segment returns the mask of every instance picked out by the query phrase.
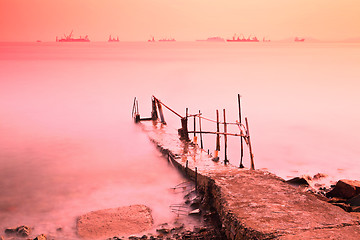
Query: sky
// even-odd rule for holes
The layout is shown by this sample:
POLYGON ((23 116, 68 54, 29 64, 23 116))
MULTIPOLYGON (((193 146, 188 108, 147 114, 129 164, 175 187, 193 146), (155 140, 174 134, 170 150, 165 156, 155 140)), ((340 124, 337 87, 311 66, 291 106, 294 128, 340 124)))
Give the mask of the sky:
POLYGON ((187 41, 215 36, 229 38, 236 34, 253 35, 259 38, 278 39, 292 38, 297 36, 325 40, 339 40, 360 37, 360 0, 214 0, 0 0, 0 41, 55 41, 56 36, 62 37, 73 30, 75 37, 87 35, 94 41, 106 41, 110 35, 117 36, 123 41, 145 41, 152 36, 156 38, 172 38, 187 41))

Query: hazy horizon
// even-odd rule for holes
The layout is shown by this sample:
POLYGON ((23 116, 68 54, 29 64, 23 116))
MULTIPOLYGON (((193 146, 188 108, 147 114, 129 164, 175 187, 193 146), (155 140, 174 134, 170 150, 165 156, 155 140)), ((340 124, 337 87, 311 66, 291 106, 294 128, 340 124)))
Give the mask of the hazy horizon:
MULTIPOLYGON (((360 37, 349 38, 345 39, 334 40, 324 39, 320 39, 309 37, 303 37, 306 43, 332 43, 330 44, 337 43, 360 43, 360 37)), ((212 37, 219 37, 224 39, 224 44, 239 44, 237 43, 226 43, 226 40, 233 38, 231 37, 216 35, 212 35, 207 37, 194 39, 179 40, 175 38, 176 42, 194 42, 198 41, 205 40, 212 37)), ((52 42, 56 43, 56 38, 53 40, 41 40, 43 39, 30 40, 16 41, 18 40, 6 41, 0 41, 0 43, 31 43, 35 42, 52 43, 52 42)), ((279 39, 270 39, 263 37, 268 41, 282 43, 293 43, 296 36, 290 37, 279 39)), ((140 40, 127 40, 119 39, 119 42, 128 43, 135 43, 148 42, 148 40, 152 38, 144 39, 140 40)), ((90 42, 97 43, 108 42, 109 36, 104 36, 104 39, 94 40, 90 38, 92 37, 88 35, 90 42)), ((73 39, 74 38, 84 37, 84 35, 72 35, 73 39)), ((166 37, 162 38, 160 37, 158 38, 154 37, 156 42, 161 39, 166 39, 166 37)), ((263 38, 262 38, 256 36, 261 44, 263 42, 263 38)), ((116 38, 118 35, 111 35, 112 38, 116 38)), ((66 43, 59 43, 62 44, 68 44, 66 43)), ((259 44, 257 43, 250 43, 253 44, 259 44)), ((84 44, 80 42, 79 44, 84 44)), ((109 43, 112 44, 114 43, 109 43)), ((153 43, 148 43, 151 44, 153 43)))
POLYGON ((360 38, 358 27, 360 23, 359 14, 360 2, 353 0, 346 0, 339 2, 301 0, 286 1, 282 0, 269 1, 257 0, 229 1, 223 2, 198 0, 194 1, 185 0, 181 1, 149 0, 109 0, 105 1, 87 0, 62 1, 58 0, 50 1, 35 0, 31 1, 19 0, 6 1, 0 0, 0 42, 25 41, 54 41, 56 36, 61 37, 73 30, 75 37, 88 35, 91 41, 106 41, 109 35, 118 36, 121 41, 145 41, 152 36, 156 38, 174 38, 179 41, 189 41, 216 36, 230 38, 236 33, 274 40, 279 40, 297 37, 318 39, 322 41, 340 41, 360 38))

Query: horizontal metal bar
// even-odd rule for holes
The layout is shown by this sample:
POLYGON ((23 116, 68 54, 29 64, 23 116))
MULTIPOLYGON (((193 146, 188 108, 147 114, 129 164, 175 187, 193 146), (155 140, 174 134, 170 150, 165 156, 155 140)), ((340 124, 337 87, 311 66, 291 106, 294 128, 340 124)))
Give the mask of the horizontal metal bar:
POLYGON ((157 98, 154 96, 152 97, 155 99, 162 105, 172 112, 176 115, 181 118, 184 118, 182 116, 173 110, 169 107, 167 106, 163 103, 157 98))
POLYGON ((246 137, 248 136, 240 134, 228 133, 219 132, 203 131, 188 131, 188 133, 196 133, 211 134, 218 134, 222 135, 237 136, 246 137))

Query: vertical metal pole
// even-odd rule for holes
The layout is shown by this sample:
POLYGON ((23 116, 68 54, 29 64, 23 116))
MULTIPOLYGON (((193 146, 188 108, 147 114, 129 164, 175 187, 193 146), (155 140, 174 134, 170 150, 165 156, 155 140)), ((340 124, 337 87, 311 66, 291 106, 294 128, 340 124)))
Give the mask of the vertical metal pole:
MULTIPOLYGON (((241 149, 240 156, 240 162, 239 166, 240 168, 244 168, 244 166, 242 162, 243 160, 243 138, 244 137, 240 136, 240 151, 241 149)), ((241 125, 242 121, 241 112, 241 107, 240 94, 238 94, 238 98, 239 114, 239 122, 241 125)))
POLYGON ((196 115, 194 115, 194 141, 193 139, 194 144, 197 144, 196 127, 196 115))
POLYGON ((220 111, 216 110, 217 120, 217 130, 216 143, 216 147, 214 159, 217 160, 219 159, 218 154, 218 153, 220 150, 220 138, 219 131, 220 133, 219 124, 220 126, 219 119, 219 112, 220 111))
POLYGON ((159 111, 161 123, 166 125, 165 118, 164 120, 164 115, 162 109, 161 103, 157 100, 156 99, 157 106, 159 111))
POLYGON ((188 108, 186 108, 186 113, 185 117, 186 121, 186 134, 188 139, 190 140, 188 134, 188 108))
POLYGON ((250 139, 250 135, 249 131, 248 122, 247 118, 245 117, 246 126, 247 130, 247 133, 248 137, 247 135, 248 141, 250 154, 251 166, 250 170, 251 168, 251 170, 255 170, 254 161, 253 156, 251 143, 250 139))
POLYGON ((229 162, 227 158, 227 134, 226 136, 227 130, 226 117, 226 113, 225 109, 223 109, 224 121, 224 150, 225 156, 224 163, 227 164, 229 162))
POLYGON ((197 184, 198 186, 197 181, 197 167, 195 167, 195 189, 197 192, 197 184))
POLYGON ((186 175, 188 175, 188 160, 186 160, 186 175))
POLYGON ((220 151, 220 137, 219 133, 220 131, 219 127, 220 128, 219 116, 219 112, 220 111, 216 110, 217 120, 217 133, 216 146, 216 150, 219 151, 220 151))
POLYGON ((196 132, 195 134, 196 130, 196 117, 194 114, 194 123, 193 121, 194 127, 194 138, 196 136, 196 132))
POLYGON ((136 106, 136 96, 134 99, 132 111, 132 116, 133 118, 135 113, 136 114, 135 110, 136 106))
POLYGON ((136 98, 136 114, 139 115, 139 111, 138 100, 136 98))
POLYGON ((200 135, 200 139, 201 149, 203 149, 203 141, 202 136, 201 121, 201 113, 199 109, 199 121, 200 135))
POLYGON ((186 141, 190 141, 188 134, 188 108, 186 108, 186 116, 182 118, 181 119, 181 129, 179 129, 179 134, 181 139, 186 141))
POLYGON ((187 124, 187 118, 185 117, 181 119, 181 125, 182 127, 179 131, 181 139, 186 140, 184 141, 189 141, 188 131, 187 124))
POLYGON ((157 120, 158 118, 157 110, 156 101, 154 97, 152 99, 152 109, 151 116, 153 121, 157 120))

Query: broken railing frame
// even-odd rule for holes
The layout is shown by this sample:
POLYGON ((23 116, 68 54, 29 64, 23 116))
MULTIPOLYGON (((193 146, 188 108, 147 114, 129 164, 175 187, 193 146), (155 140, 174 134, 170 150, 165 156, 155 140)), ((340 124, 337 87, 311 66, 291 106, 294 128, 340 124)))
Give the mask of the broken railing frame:
POLYGON ((242 124, 241 107, 240 96, 238 93, 239 121, 234 122, 226 122, 226 112, 223 108, 223 113, 224 121, 220 123, 219 116, 219 112, 220 111, 216 110, 216 121, 202 116, 200 109, 198 114, 188 114, 188 108, 186 108, 186 113, 185 117, 181 115, 166 105, 164 103, 154 96, 152 96, 152 107, 151 118, 140 118, 138 103, 136 96, 134 99, 133 107, 132 111, 132 115, 136 123, 143 121, 159 121, 159 117, 162 124, 166 124, 163 112, 162 106, 169 110, 181 119, 181 128, 177 130, 181 140, 190 141, 189 134, 194 133, 194 144, 197 144, 197 138, 196 134, 200 134, 200 139, 201 149, 203 149, 203 141, 202 134, 216 134, 216 147, 214 156, 213 160, 219 160, 218 153, 220 150, 220 135, 224 135, 224 148, 225 156, 224 162, 226 165, 229 161, 227 158, 227 137, 230 136, 240 137, 240 162, 239 167, 242 168, 244 167, 242 162, 243 158, 243 139, 248 146, 250 155, 251 165, 250 169, 255 169, 253 156, 249 130, 248 121, 247 117, 245 117, 245 125, 242 124), (203 131, 201 121, 203 119, 215 123, 216 123, 217 129, 216 131, 203 131), (227 125, 238 125, 240 133, 231 133, 227 131, 227 125), (194 117, 194 126, 193 131, 188 131, 188 121, 189 117, 194 117), (196 118, 199 118, 199 131, 196 130, 196 118), (220 130, 220 124, 223 124, 224 130, 222 133, 220 130))

